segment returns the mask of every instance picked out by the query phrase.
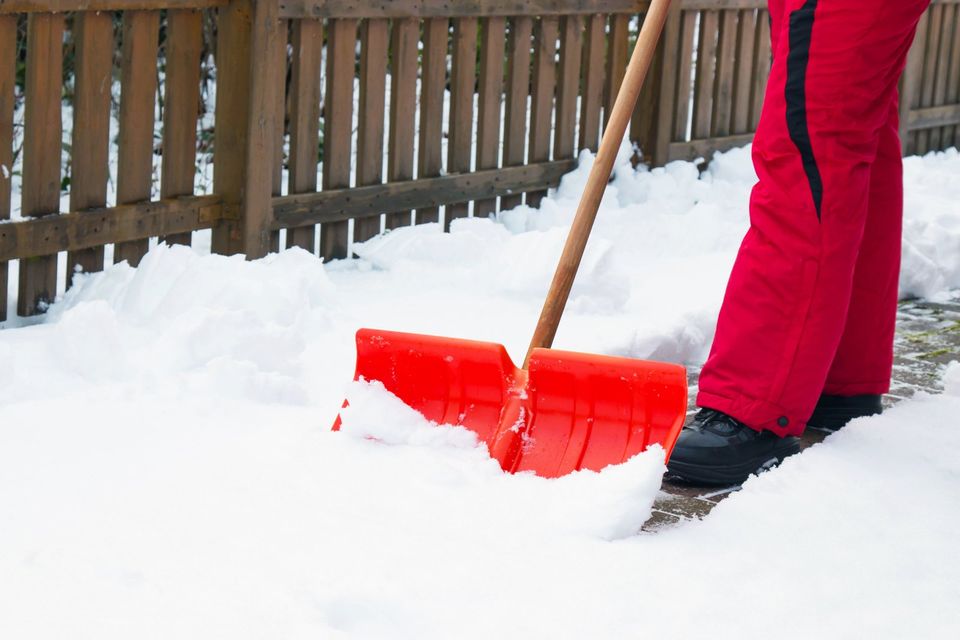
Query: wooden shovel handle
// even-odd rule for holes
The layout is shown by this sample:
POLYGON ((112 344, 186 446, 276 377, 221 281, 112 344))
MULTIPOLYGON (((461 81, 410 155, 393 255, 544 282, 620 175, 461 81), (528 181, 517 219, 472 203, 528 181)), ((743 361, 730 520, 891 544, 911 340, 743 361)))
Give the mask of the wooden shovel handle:
POLYGON ((668 12, 670 0, 652 0, 620 88, 565 245, 522 368, 527 368, 533 349, 551 347, 603 195, 623 138, 659 40, 668 12))

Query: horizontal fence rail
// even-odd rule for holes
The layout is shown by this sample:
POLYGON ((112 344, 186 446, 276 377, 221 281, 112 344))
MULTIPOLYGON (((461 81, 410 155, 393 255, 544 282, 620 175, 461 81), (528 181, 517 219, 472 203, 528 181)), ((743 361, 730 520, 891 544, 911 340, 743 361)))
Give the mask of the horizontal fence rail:
MULTIPOLYGON (((209 234, 213 252, 258 257, 283 246, 300 247, 328 259, 349 257, 353 246, 385 230, 425 223, 449 225, 466 216, 489 216, 521 204, 536 205, 575 165, 579 150, 595 150, 624 75, 630 50, 649 3, 642 0, 0 0, 0 300, 6 301, 12 260, 19 263, 18 314, 39 313, 78 272, 100 271, 109 257, 136 265, 153 243, 190 244, 199 230, 209 234)), ((769 17, 765 0, 675 0, 654 63, 631 122, 630 135, 650 165, 709 157, 716 151, 750 143, 758 123, 771 62, 769 17)), ((921 153, 960 144, 960 0, 935 0, 921 21, 902 80, 900 124, 905 153, 921 153)))

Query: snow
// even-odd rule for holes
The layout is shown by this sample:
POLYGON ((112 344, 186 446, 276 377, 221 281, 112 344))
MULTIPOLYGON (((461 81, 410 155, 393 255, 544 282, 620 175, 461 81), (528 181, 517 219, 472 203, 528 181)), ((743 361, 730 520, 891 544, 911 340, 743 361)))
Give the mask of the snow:
MULTIPOLYGON (((639 534, 659 489, 664 453, 655 448, 619 466, 553 480, 503 474, 467 431, 428 423, 374 383, 352 382, 354 329, 370 325, 502 342, 518 360, 529 337, 591 159, 588 154, 538 212, 522 207, 491 220, 457 220, 450 235, 433 225, 395 231, 356 247, 361 258, 327 264, 296 248, 252 263, 182 247, 155 247, 135 271, 123 263, 86 277, 58 301, 40 324, 0 331, 0 618, 0 638, 224 638, 755 637, 952 637, 960 623, 960 557, 956 552, 960 490, 960 362, 946 370, 943 395, 921 395, 879 416, 858 421, 772 471, 750 480, 704 519, 652 534, 639 534), (344 397, 351 400, 340 434, 328 431, 344 397)), ((754 177, 747 147, 719 155, 703 176, 689 162, 635 171, 622 161, 607 194, 556 345, 562 348, 698 363, 706 354, 730 265, 746 225, 746 203, 754 177)), ((960 153, 953 151, 908 159, 903 293, 944 298, 960 286, 960 153)))

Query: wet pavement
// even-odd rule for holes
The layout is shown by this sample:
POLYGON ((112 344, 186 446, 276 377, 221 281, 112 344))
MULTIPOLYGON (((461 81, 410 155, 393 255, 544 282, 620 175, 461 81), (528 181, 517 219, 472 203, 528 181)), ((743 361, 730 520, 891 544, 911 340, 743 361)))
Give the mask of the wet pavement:
MULTIPOLYGON (((960 360, 960 297, 949 302, 935 303, 919 300, 901 302, 898 311, 893 379, 890 392, 884 399, 886 407, 910 397, 919 391, 942 392, 941 379, 946 365, 953 360, 960 360)), ((643 527, 643 531, 652 532, 690 520, 704 518, 715 505, 740 487, 707 487, 687 485, 665 479, 650 518, 643 527)), ((801 439, 805 448, 821 441, 828 434, 808 428, 801 439)), ((695 413, 694 401, 699 370, 690 369, 690 404, 688 418, 695 413)))

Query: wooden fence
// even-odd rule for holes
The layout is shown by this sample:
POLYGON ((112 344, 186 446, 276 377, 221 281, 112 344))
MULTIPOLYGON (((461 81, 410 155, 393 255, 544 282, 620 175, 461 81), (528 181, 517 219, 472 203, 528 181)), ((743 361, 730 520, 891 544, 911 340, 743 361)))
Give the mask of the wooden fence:
MULTIPOLYGON (((212 228, 212 251, 256 258, 279 248, 280 239, 332 259, 347 256, 350 241, 362 241, 387 228, 487 214, 525 202, 534 206, 574 163, 577 149, 597 147, 603 124, 623 76, 631 43, 648 3, 627 0, 0 0, 0 301, 7 300, 7 260, 19 260, 18 314, 37 313, 75 269, 102 270, 106 245, 113 245, 113 259, 137 264, 153 239, 188 244, 194 231, 212 228), (216 25, 216 87, 213 195, 195 194, 198 104, 204 16, 216 25), (63 45, 65 28, 71 28, 75 46, 68 212, 61 214, 63 45), (21 200, 21 220, 9 221, 16 77, 25 62, 21 200), (110 140, 111 85, 116 76, 120 85, 117 140, 110 140), (162 126, 155 127, 157 94, 163 92, 162 126), (111 144, 118 155, 116 176, 109 175, 111 144), (26 15, 25 60, 17 59, 25 39, 17 33, 26 15), (153 198, 155 164, 160 165, 159 198, 153 198), (66 252, 66 272, 58 273, 58 254, 66 252), (107 202, 109 180, 115 180, 115 202, 107 202), (118 44, 114 35, 115 19, 122 25, 118 44), (164 74, 155 72, 162 55, 164 74), (444 116, 445 91, 451 108, 444 116)), ((712 151, 748 143, 756 126, 770 62, 768 17, 762 0, 677 0, 670 14, 652 80, 643 91, 630 130, 652 163, 709 156, 712 151)), ((907 151, 922 151, 957 144, 960 120, 958 0, 937 0, 921 27, 904 79, 903 133, 907 151)))

